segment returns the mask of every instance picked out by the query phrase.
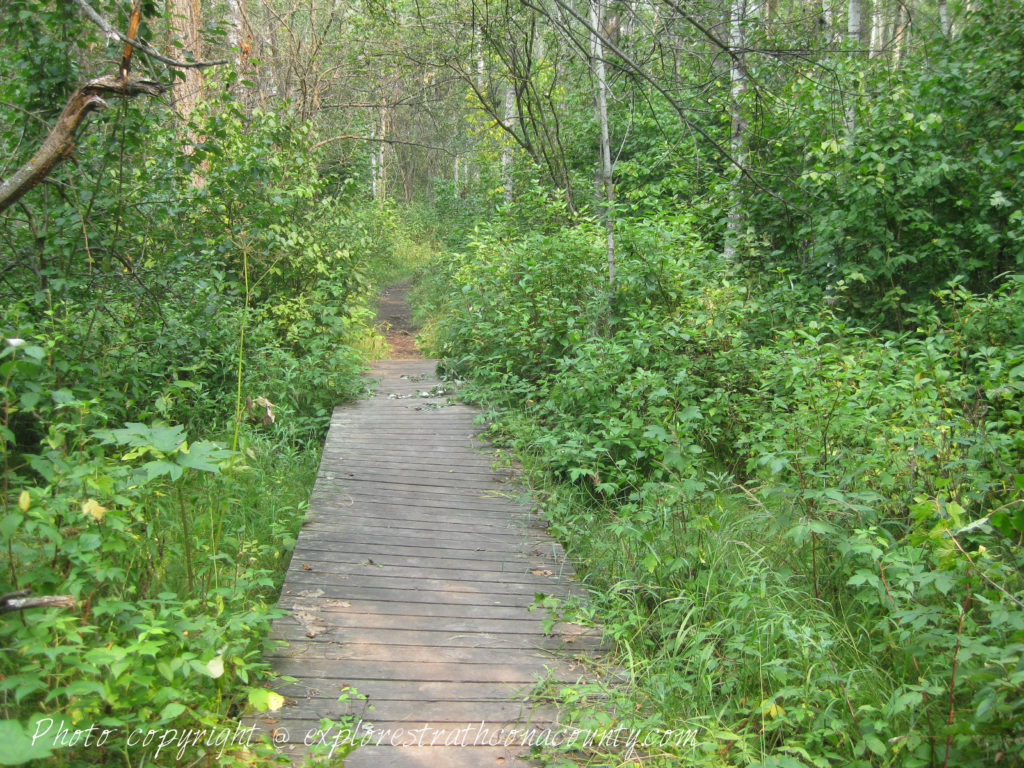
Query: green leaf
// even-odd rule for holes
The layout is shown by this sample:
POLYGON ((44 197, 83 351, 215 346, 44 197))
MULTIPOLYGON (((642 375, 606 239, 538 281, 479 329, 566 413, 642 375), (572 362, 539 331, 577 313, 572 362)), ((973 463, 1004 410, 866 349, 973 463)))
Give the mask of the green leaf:
POLYGON ((863 738, 869 750, 876 755, 880 757, 886 755, 886 749, 885 745, 878 737, 873 734, 868 734, 863 738))
POLYGON ((52 746, 52 738, 48 741, 45 737, 48 732, 56 733, 58 726, 49 718, 40 718, 36 723, 30 735, 18 720, 0 720, 0 744, 4 745, 0 753, 0 765, 17 765, 50 757, 52 754, 48 746, 52 746), (33 745, 33 735, 37 737, 33 745))
POLYGON ((160 719, 169 721, 177 717, 181 714, 186 711, 187 707, 179 702, 171 702, 164 707, 160 714, 160 719))
POLYGON ((183 468, 179 465, 170 461, 164 460, 157 460, 144 463, 141 468, 145 474, 146 482, 151 481, 156 478, 165 475, 169 475, 172 480, 176 480, 183 474, 183 468))
POLYGON ((262 688, 257 688, 249 690, 248 699, 249 703, 256 709, 261 712, 268 711, 277 711, 284 705, 285 701, 284 697, 277 693, 268 689, 262 688))
POLYGON ((0 520, 0 540, 6 541, 11 539, 17 529, 24 519, 24 516, 18 512, 10 512, 0 520))
POLYGON ((208 441, 199 441, 190 445, 185 445, 175 457, 176 462, 183 467, 210 472, 218 472, 220 468, 220 462, 232 456, 234 452, 220 448, 215 443, 208 441))

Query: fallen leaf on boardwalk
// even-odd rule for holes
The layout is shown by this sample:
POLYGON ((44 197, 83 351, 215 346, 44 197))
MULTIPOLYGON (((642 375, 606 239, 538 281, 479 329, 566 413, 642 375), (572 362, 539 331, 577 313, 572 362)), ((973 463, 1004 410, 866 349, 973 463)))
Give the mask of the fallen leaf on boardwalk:
POLYGON ((308 564, 303 564, 303 567, 302 565, 304 571, 312 571, 313 567, 308 564))
POLYGON ((331 627, 315 613, 306 611, 297 611, 293 614, 305 630, 305 635, 311 638, 328 631, 331 627))
POLYGON ((531 569, 530 573, 534 575, 551 577, 554 572, 549 569, 531 569))
POLYGON ((317 589, 313 590, 304 590, 297 593, 296 594, 297 597, 310 598, 316 598, 324 595, 324 591, 321 589, 317 589))
POLYGON ((349 602, 341 600, 328 600, 323 603, 323 608, 349 608, 352 606, 349 602))

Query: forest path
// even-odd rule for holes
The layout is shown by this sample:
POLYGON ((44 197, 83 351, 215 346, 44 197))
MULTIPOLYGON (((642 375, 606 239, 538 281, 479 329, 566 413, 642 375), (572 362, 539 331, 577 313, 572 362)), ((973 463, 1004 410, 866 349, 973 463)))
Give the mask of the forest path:
POLYGON ((424 357, 415 344, 416 327, 413 322, 411 310, 407 299, 412 280, 406 280, 387 287, 380 294, 375 325, 385 337, 389 348, 389 359, 416 359, 424 357))
MULTIPOLYGON (((274 731, 283 751, 298 758, 310 742, 319 742, 320 718, 354 718, 357 733, 371 739, 345 759, 345 766, 397 768, 527 766, 528 741, 513 729, 550 727, 558 714, 551 708, 531 708, 528 693, 538 680, 573 682, 587 676, 579 655, 599 646, 599 636, 580 626, 562 623, 545 632, 546 611, 528 611, 536 593, 565 597, 578 591, 570 564, 518 487, 513 469, 494 469, 495 452, 478 438, 474 408, 451 402, 435 375, 436 359, 373 362, 376 393, 372 398, 339 407, 334 412, 306 522, 298 538, 279 604, 288 614, 274 622, 271 638, 288 641, 268 658, 276 672, 297 679, 274 687, 288 700, 284 708, 254 720, 261 732, 274 731), (350 687, 367 699, 338 701, 350 687)), ((340 733, 335 728, 323 740, 329 746, 340 733)))

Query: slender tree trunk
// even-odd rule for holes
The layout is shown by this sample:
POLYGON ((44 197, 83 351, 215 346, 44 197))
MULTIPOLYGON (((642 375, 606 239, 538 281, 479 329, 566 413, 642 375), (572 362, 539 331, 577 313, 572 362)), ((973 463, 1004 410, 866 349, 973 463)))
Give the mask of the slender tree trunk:
MULTIPOLYGON (((603 43, 599 36, 590 32, 591 52, 596 83, 596 115, 599 127, 599 183, 603 190, 602 216, 605 226, 609 286, 614 286, 616 269, 614 218, 615 191, 611 158, 607 105, 607 82, 604 58, 605 53, 603 43)), ((602 15, 601 0, 590 0, 590 17, 591 27, 596 30, 601 29, 602 15)))
POLYGON ((235 65, 240 68, 248 55, 249 37, 247 29, 247 0, 227 0, 227 12, 228 24, 227 33, 229 46, 233 49, 232 54, 235 65))
POLYGON ((950 13, 947 0, 937 0, 937 7, 939 16, 941 33, 947 38, 951 37, 952 27, 950 13))
MULTIPOLYGON (((371 193, 373 201, 380 201, 381 197, 378 169, 378 156, 379 144, 375 141, 371 142, 370 163, 371 193)), ((370 137, 373 140, 377 139, 377 125, 375 122, 371 127, 370 137)))
POLYGON ((873 0, 872 15, 872 21, 869 56, 873 58, 881 54, 884 44, 884 23, 883 0, 873 0))
POLYGON ((860 46, 862 23, 862 0, 849 0, 848 5, 848 18, 847 39, 851 50, 857 50, 860 46))
POLYGON ((379 124, 378 135, 380 140, 377 145, 375 153, 376 155, 376 193, 375 200, 382 203, 386 197, 387 192, 386 185, 385 164, 386 154, 385 156, 388 124, 388 117, 387 108, 382 105, 379 111, 379 124))
MULTIPOLYGON (((849 0, 848 7, 848 21, 846 39, 848 48, 855 57, 860 48, 862 9, 862 0, 849 0)), ((856 114, 852 94, 847 93, 844 120, 846 130, 847 140, 851 142, 856 130, 856 114)))
MULTIPOLYGON (((473 32, 475 40, 476 75, 475 80, 477 93, 480 94, 479 98, 483 98, 486 93, 486 73, 484 52, 481 31, 475 28, 473 32)), ((473 165, 472 178, 474 185, 478 185, 480 180, 480 160, 479 153, 475 153, 475 161, 473 165)))
POLYGON ((893 37, 893 66, 898 68, 904 57, 910 32, 911 18, 909 12, 903 3, 899 3, 897 8, 895 29, 893 37))
MULTIPOLYGON (((741 167, 746 164, 746 135, 747 121, 742 102, 747 85, 747 79, 744 58, 746 16, 747 12, 746 0, 731 0, 729 41, 730 53, 730 102, 731 122, 730 151, 732 156, 741 167)), ((742 173, 740 168, 733 166, 732 196, 723 253, 725 257, 731 259, 736 256, 739 238, 743 225, 743 215, 741 193, 742 173)))
MULTIPOLYGON (((512 202, 514 195, 512 174, 513 152, 513 143, 506 138, 501 154, 501 175, 505 202, 512 202)), ((507 129, 512 129, 515 117, 515 92, 513 84, 510 82, 505 84, 504 95, 504 114, 503 123, 507 129)))

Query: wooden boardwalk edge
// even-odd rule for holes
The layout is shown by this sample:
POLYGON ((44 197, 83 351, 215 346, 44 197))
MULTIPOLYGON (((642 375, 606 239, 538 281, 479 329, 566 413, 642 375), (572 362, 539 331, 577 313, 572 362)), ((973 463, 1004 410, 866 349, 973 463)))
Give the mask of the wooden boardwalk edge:
POLYGON ((371 373, 378 381, 374 397, 335 409, 305 524, 299 536, 278 605, 288 613, 273 623, 270 638, 287 642, 266 657, 276 672, 289 677, 273 686, 287 702, 280 710, 256 715, 251 722, 262 732, 272 732, 281 752, 295 759, 303 757, 312 743, 338 740, 343 728, 324 735, 319 722, 324 717, 356 725, 338 743, 359 735, 369 741, 343 759, 348 767, 529 767, 529 743, 541 729, 558 729, 556 709, 532 705, 529 692, 539 681, 575 682, 590 675, 581 658, 600 649, 599 632, 565 622, 549 627, 542 612, 529 610, 538 593, 563 597, 583 595, 561 546, 549 537, 508 468, 494 470, 494 452, 479 438, 474 409, 448 400, 446 386, 434 376, 435 360, 394 360, 375 363, 371 373))

